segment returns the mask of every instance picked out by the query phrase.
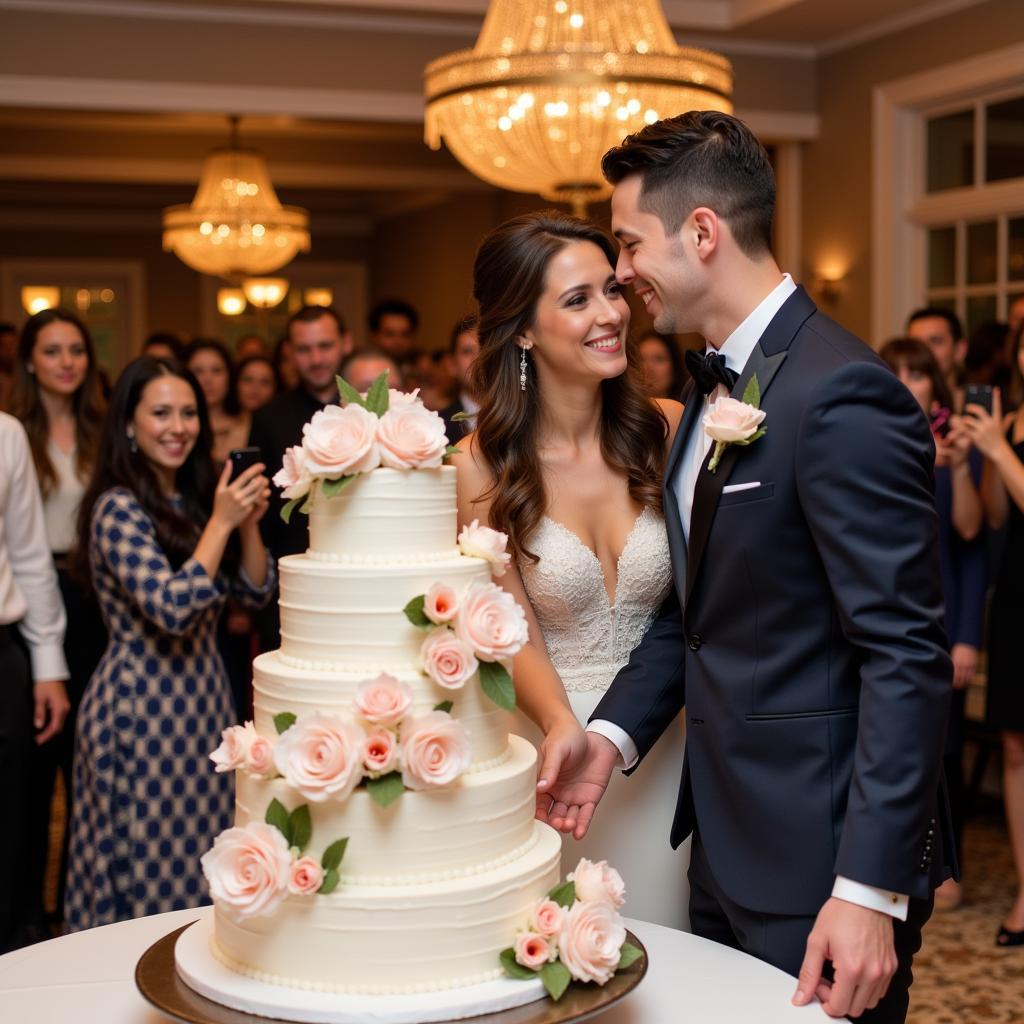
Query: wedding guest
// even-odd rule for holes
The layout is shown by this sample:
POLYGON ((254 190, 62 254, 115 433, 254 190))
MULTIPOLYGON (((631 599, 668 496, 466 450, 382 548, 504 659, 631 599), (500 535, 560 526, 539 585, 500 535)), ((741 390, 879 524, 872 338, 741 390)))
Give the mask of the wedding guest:
POLYGON ((168 332, 155 332, 147 337, 143 345, 141 354, 149 356, 153 358, 182 360, 184 356, 184 346, 177 336, 168 332))
POLYGON ((964 384, 980 384, 999 387, 1005 394, 1010 382, 1011 372, 1008 344, 1010 333, 1008 326, 997 321, 989 321, 978 326, 971 334, 964 363, 964 384))
POLYGON ((0 954, 43 936, 26 934, 26 875, 30 853, 27 841, 27 802, 31 797, 29 778, 33 740, 43 746, 61 731, 69 709, 64 683, 68 673, 62 647, 65 617, 44 528, 43 512, 28 441, 19 420, 0 411, 0 680, 0 772, 5 781, 3 838, 0 842, 0 954))
POLYGON ((299 383, 300 378, 291 356, 291 345, 286 332, 275 344, 272 356, 272 360, 279 376, 282 390, 290 390, 296 387, 299 383))
POLYGON ((396 360, 403 369, 405 363, 409 362, 415 353, 416 332, 419 326, 419 315, 415 308, 405 301, 398 299, 387 299, 378 303, 371 311, 368 318, 369 339, 372 344, 396 360))
MULTIPOLYGON (((962 844, 965 808, 963 767, 964 717, 966 689, 976 674, 982 642, 982 629, 987 582, 987 547, 982 531, 983 512, 979 494, 983 462, 957 417, 951 415, 952 397, 932 350, 924 343, 910 338, 890 340, 879 353, 916 398, 931 423, 936 452, 935 469, 935 493, 939 524, 939 551, 945 601, 945 625, 954 670, 952 698, 944 754, 944 770, 948 788, 958 860, 963 872, 962 844)), ((962 901, 962 882, 947 878, 935 891, 936 910, 954 910, 962 901)))
POLYGON ((198 381, 203 391, 213 437, 212 456, 218 468, 224 463, 231 449, 245 447, 251 428, 251 415, 240 408, 236 392, 235 369, 227 349, 220 342, 210 339, 197 339, 186 348, 184 358, 185 364, 198 381))
POLYGON ((0 325, 0 410, 8 409, 10 402, 10 395, 13 377, 13 368, 18 338, 18 333, 15 325, 9 322, 3 321, 0 325))
POLYGON ((1017 330, 1024 321, 1024 295, 1019 295, 1010 302, 1008 310, 1007 322, 1011 338, 1017 330))
POLYGON ((75 930, 204 903, 196 861, 218 832, 231 823, 232 787, 226 776, 215 773, 208 756, 234 718, 225 672, 215 645, 215 624, 228 592, 255 606, 265 602, 273 586, 273 568, 257 528, 270 491, 262 464, 250 467, 231 482, 229 465, 215 477, 211 456, 211 431, 201 390, 193 376, 176 363, 142 357, 127 365, 115 387, 95 469, 81 506, 75 568, 91 578, 111 639, 81 704, 74 770, 74 798, 66 905, 68 927, 75 930))
POLYGON ((681 352, 674 338, 650 330, 639 339, 638 344, 645 378, 652 394, 656 397, 678 399, 688 378, 681 352))
POLYGON ((236 372, 236 395, 238 404, 242 411, 250 416, 272 400, 281 389, 281 381, 273 362, 268 356, 252 355, 241 360, 238 364, 236 372))
POLYGON ((101 429, 106 410, 92 339, 85 325, 66 309, 47 309, 32 316, 23 326, 15 365, 16 383, 12 412, 24 425, 43 502, 44 527, 68 619, 63 649, 69 672, 66 687, 71 709, 64 729, 45 744, 36 747, 31 766, 28 837, 31 853, 24 885, 32 927, 44 934, 43 888, 50 841, 50 811, 58 770, 64 781, 64 818, 59 856, 62 867, 58 892, 58 920, 63 920, 63 874, 66 869, 75 719, 84 689, 104 651, 107 636, 96 604, 68 572, 69 552, 77 545, 77 515, 85 486, 95 466, 101 429))
POLYGON ((259 334, 247 334, 235 342, 234 353, 235 360, 238 364, 251 357, 268 357, 270 353, 267 344, 259 334))
POLYGON ((339 372, 340 376, 358 392, 365 394, 376 379, 382 374, 388 374, 388 387, 398 390, 402 389, 402 379, 397 363, 389 356, 379 350, 365 348, 354 351, 343 360, 339 372))
POLYGON ((916 310, 907 318, 906 335, 929 345, 935 356, 948 389, 953 397, 953 412, 960 411, 963 403, 963 392, 960 385, 963 364, 967 351, 967 346, 960 320, 955 313, 944 307, 931 306, 916 310))
POLYGON ((458 398, 440 411, 450 443, 455 444, 466 434, 476 429, 476 418, 480 405, 472 394, 471 371, 480 350, 477 316, 467 315, 460 319, 452 329, 449 348, 449 362, 459 389, 458 398), (466 418, 458 420, 453 418, 464 414, 466 418))
MULTIPOLYGON (((1001 732, 1003 753, 1003 788, 1008 828, 1018 883, 1016 898, 997 931, 996 942, 998 946, 1024 946, 1024 688, 1021 684, 1021 625, 1024 620, 1024 405, 1004 417, 999 389, 994 391, 991 414, 978 404, 967 405, 963 421, 966 432, 985 459, 982 482, 982 498, 989 525, 994 529, 1006 528, 1006 541, 1003 556, 999 563, 989 614, 987 700, 986 719, 989 726, 1001 732)), ((1019 390, 1024 384, 1024 328, 1018 328, 1013 343, 1013 386, 1019 390)))

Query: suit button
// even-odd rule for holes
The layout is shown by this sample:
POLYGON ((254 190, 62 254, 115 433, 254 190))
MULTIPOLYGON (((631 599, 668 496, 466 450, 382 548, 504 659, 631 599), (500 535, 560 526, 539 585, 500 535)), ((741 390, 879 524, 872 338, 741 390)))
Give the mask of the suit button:
POLYGON ((689 638, 688 645, 691 650, 696 652, 701 648, 703 641, 699 634, 692 634, 689 638))

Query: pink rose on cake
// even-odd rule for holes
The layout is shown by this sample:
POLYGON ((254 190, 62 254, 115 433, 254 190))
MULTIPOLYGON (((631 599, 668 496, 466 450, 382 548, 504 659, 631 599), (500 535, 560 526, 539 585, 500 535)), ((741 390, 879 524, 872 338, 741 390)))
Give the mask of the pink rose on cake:
POLYGON ((440 467, 447 447, 447 439, 442 418, 418 402, 402 403, 393 406, 380 418, 377 430, 377 437, 382 465, 399 469, 440 467))
POLYGON ((479 664, 472 648, 445 626, 432 631, 422 645, 420 655, 424 671, 437 684, 448 689, 461 689, 479 668, 479 664))
POLYGON ((558 903, 549 898, 544 898, 539 901, 534 910, 531 920, 531 927, 538 933, 546 938, 556 936, 561 930, 565 916, 565 911, 558 903))
POLYGON ((367 773, 371 778, 375 778, 395 770, 398 766, 399 754, 398 744, 393 733, 386 728, 377 728, 366 735, 363 745, 362 754, 363 764, 367 773))
POLYGON ((406 715, 412 705, 413 694, 409 686, 385 673, 374 679, 365 681, 358 686, 354 702, 358 713, 366 720, 379 725, 394 725, 406 715))
POLYGON ((503 576, 512 557, 506 551, 508 538, 506 534, 481 525, 475 518, 470 524, 464 526, 458 537, 458 546, 463 555, 484 559, 491 564, 492 574, 496 577, 503 576))
POLYGON ((466 771, 470 764, 471 752, 465 729, 462 724, 443 711, 433 711, 419 717, 409 719, 402 725, 400 734, 401 750, 402 782, 407 789, 419 790, 448 785, 466 771))
POLYGON ((248 755, 253 739, 257 736, 252 722, 248 722, 243 725, 232 725, 221 732, 222 742, 209 756, 211 761, 215 764, 215 772, 220 773, 236 770, 247 766, 248 755))
POLYGON ((530 970, 538 970, 546 963, 554 959, 552 950, 544 936, 531 932, 527 932, 520 935, 514 943, 515 959, 522 966, 530 970))
POLYGON ((470 585, 463 597, 456 623, 456 633, 475 653, 479 659, 490 662, 513 657, 529 639, 525 613, 512 596, 495 584, 477 582, 470 585))
POLYGON ((286 841, 279 830, 262 822, 250 822, 243 828, 233 827, 220 834, 209 851, 201 857, 201 865, 213 899, 242 917, 266 914, 275 909, 287 893, 291 866, 291 855, 286 841))
POLYGON ((609 903, 576 901, 568 911, 558 939, 559 958, 575 980, 603 985, 612 977, 619 963, 621 949, 626 940, 626 930, 619 915, 609 903))
POLYGON ((567 876, 569 880, 574 882, 577 899, 585 902, 596 901, 606 902, 615 909, 621 907, 625 901, 625 888, 621 875, 604 860, 594 863, 585 858, 581 858, 574 871, 567 876))
POLYGON ((309 856, 303 856, 292 862, 289 869, 287 888, 290 893, 301 896, 314 894, 318 891, 324 880, 324 874, 322 866, 313 858, 309 856))
POLYGON ((247 752, 246 769, 254 774, 266 776, 275 772, 273 743, 268 739, 256 733, 252 739, 247 752))
POLYGON ((424 598, 424 613, 431 622, 438 624, 448 623, 454 618, 458 610, 458 601, 454 588, 442 583, 435 583, 428 591, 424 598))
POLYGON ((312 802, 324 802, 328 797, 347 798, 361 779, 363 734, 355 724, 337 716, 316 713, 301 717, 278 738, 274 751, 275 766, 287 782, 312 802))
POLYGON ((282 460, 282 467, 273 478, 273 483, 282 489, 282 497, 290 500, 300 497, 308 492, 312 483, 312 478, 307 465, 306 452, 302 446, 292 446, 284 452, 282 460))
POLYGON ((333 478, 369 471, 381 465, 380 451, 377 442, 378 417, 359 405, 351 404, 345 407, 329 406, 315 413, 310 422, 303 427, 303 447, 306 457, 306 468, 312 476, 333 478))

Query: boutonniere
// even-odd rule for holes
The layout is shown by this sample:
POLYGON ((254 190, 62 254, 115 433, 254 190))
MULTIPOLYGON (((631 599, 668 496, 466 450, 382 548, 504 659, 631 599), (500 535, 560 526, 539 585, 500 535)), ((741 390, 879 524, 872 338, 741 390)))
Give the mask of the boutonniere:
POLYGON ((713 404, 703 419, 704 432, 715 442, 715 448, 708 466, 709 472, 714 473, 727 446, 732 445, 747 446, 756 441, 766 433, 766 428, 762 425, 767 413, 760 409, 760 389, 755 373, 745 386, 742 402, 727 396, 722 398, 713 404))

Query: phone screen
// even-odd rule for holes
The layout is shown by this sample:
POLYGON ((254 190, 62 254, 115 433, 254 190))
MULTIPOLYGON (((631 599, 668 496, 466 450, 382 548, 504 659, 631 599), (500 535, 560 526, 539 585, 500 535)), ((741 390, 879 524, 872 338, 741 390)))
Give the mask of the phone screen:
POLYGON ((980 406, 991 415, 992 409, 992 396, 993 390, 991 385, 985 385, 971 384, 966 386, 964 403, 965 409, 972 404, 980 406))
POLYGON ((234 480, 247 469, 263 461, 262 453, 260 447, 247 447, 231 450, 228 457, 231 465, 230 479, 234 480))

